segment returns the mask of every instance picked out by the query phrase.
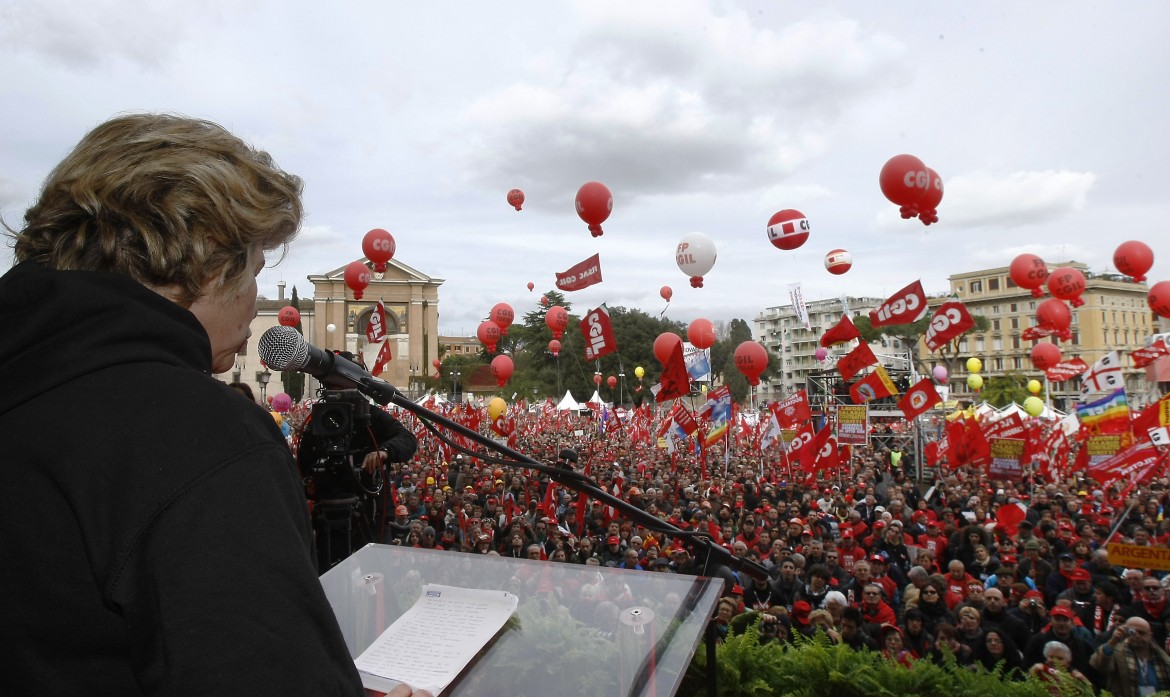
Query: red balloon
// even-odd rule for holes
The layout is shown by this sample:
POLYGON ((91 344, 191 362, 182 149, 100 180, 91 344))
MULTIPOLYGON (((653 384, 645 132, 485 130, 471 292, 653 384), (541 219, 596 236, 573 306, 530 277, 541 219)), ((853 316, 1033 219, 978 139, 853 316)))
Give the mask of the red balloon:
POLYGON ((1009 274, 1013 282, 1019 287, 1030 290, 1033 297, 1042 297, 1044 293, 1042 288, 1050 275, 1046 264, 1039 256, 1028 253, 1023 253, 1016 256, 1011 263, 1009 270, 1009 274))
POLYGON ((542 295, 540 301, 542 305, 546 307, 548 306, 550 301, 549 300, 547 296, 542 295))
POLYGON ((943 198, 943 183, 940 176, 932 169, 927 167, 929 178, 927 186, 917 204, 920 220, 925 226, 938 222, 937 207, 943 198))
POLYGON ((599 386, 602 381, 602 377, 599 373, 595 373, 593 379, 595 385, 599 386))
POLYGON ((347 265, 344 274, 344 279, 347 286, 353 290, 355 300, 361 300, 364 289, 369 286, 371 275, 370 269, 362 261, 355 261, 347 265))
POLYGON ((617 385, 618 381, 616 377, 611 375, 607 377, 606 381, 609 388, 614 389, 617 385))
POLYGON ((562 347, 562 345, 560 341, 556 339, 549 340, 548 348, 551 353, 555 357, 559 356, 559 353, 562 347))
POLYGON ((491 310, 489 314, 489 319, 499 327, 501 335, 506 335, 509 326, 513 323, 514 317, 514 310, 509 304, 500 302, 496 304, 491 310))
POLYGON ((553 306, 548 309, 545 318, 546 325, 552 330, 553 338, 558 340, 562 337, 564 329, 568 326, 568 313, 563 307, 557 306, 553 306))
POLYGON ((291 306, 286 306, 279 311, 278 316, 278 323, 283 326, 294 327, 300 323, 301 317, 298 309, 291 306))
POLYGON ((900 206, 900 211, 903 218, 917 217, 919 211, 917 204, 929 185, 930 175, 923 161, 912 155, 902 154, 893 157, 885 163, 879 175, 879 183, 883 194, 892 202, 900 206))
POLYGON ((386 271, 388 262, 393 256, 396 250, 395 240, 389 232, 383 229, 375 228, 366 233, 362 243, 363 254, 373 263, 374 272, 381 273, 386 271))
POLYGON ((1084 305, 1084 300, 1080 297, 1085 288, 1085 279, 1083 273, 1075 268, 1063 267, 1055 270, 1048 276, 1047 283, 1050 293, 1056 298, 1070 301, 1073 307, 1079 307, 1084 305))
POLYGON ((534 290, 534 283, 530 281, 530 282, 527 283, 527 287, 530 292, 534 290))
POLYGON ((441 366, 441 361, 438 359, 434 359, 432 362, 432 366, 437 370, 439 370, 441 366))
POLYGON ((1049 298, 1039 304, 1036 311, 1037 323, 1041 328, 1055 330, 1061 334, 1061 338, 1071 338, 1063 336, 1069 331, 1072 317, 1070 307, 1063 301, 1056 298, 1049 298))
POLYGON ((496 379, 498 386, 503 387, 514 372, 514 365, 512 359, 506 355, 499 355, 492 360, 490 368, 491 373, 496 379))
POLYGON ((772 245, 779 249, 787 251, 799 248, 807 241, 810 233, 810 224, 806 216, 800 211, 793 209, 784 209, 774 214, 768 221, 767 232, 768 238, 772 245))
POLYGON ((499 326, 490 320, 486 320, 480 324, 477 330, 477 338, 486 348, 489 354, 496 352, 496 345, 499 340, 501 333, 499 326))
POLYGON ((736 368, 746 377, 753 387, 760 383, 759 377, 767 367, 768 357, 766 349, 757 342, 749 340, 739 344, 734 353, 734 360, 736 368))
POLYGON ((653 352, 659 362, 665 365, 672 355, 676 345, 681 344, 682 340, 678 335, 668 332, 664 332, 655 339, 653 346, 653 352))
POLYGON ((708 349, 715 343, 716 337, 715 329, 712 322, 704 318, 697 318, 690 323, 687 330, 688 341, 697 348, 702 349, 708 349))
POLYGON ((507 202, 514 207, 516 211, 520 211, 525 200, 525 196, 522 190, 513 188, 507 193, 507 202))
POLYGON ((1151 309, 1158 315, 1162 317, 1170 317, 1170 281, 1160 281, 1150 288, 1148 295, 1148 303, 1151 309))
POLYGON ((1059 347, 1052 343, 1048 342, 1041 342, 1032 348, 1031 353, 1031 360, 1034 367, 1039 370, 1046 370, 1056 365, 1061 361, 1062 355, 1059 347))
POLYGON ((660 295, 665 301, 670 302, 673 292, 670 286, 662 286, 660 290, 660 295))
POLYGON ((604 184, 592 180, 581 186, 577 193, 575 203, 577 212, 580 218, 588 224, 588 228, 594 238, 603 235, 601 225, 609 216, 612 211, 613 203, 612 194, 604 184))
POLYGON ((1131 240, 1121 243, 1114 252, 1113 259, 1115 267, 1122 273, 1130 277, 1136 282, 1141 282, 1147 279, 1145 275, 1153 265, 1154 259, 1153 250, 1142 241, 1131 240))

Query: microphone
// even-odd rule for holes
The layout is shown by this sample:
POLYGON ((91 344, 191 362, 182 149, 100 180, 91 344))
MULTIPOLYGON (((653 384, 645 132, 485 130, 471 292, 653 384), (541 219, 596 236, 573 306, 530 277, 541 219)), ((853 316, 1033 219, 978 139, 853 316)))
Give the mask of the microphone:
POLYGON ((290 370, 307 373, 317 378, 326 386, 338 388, 357 388, 377 400, 388 400, 398 391, 386 381, 374 377, 358 365, 329 351, 318 348, 306 342, 301 334, 293 327, 278 325, 266 330, 258 342, 258 353, 267 366, 278 371, 290 370))

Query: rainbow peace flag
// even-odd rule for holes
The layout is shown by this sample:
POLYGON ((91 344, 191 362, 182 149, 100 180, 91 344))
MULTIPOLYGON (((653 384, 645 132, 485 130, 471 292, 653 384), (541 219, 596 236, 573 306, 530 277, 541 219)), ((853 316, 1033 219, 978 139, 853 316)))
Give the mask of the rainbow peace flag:
POLYGON ((1129 409, 1125 389, 1121 388, 1101 398, 1088 402, 1077 402, 1076 407, 1077 415, 1081 425, 1091 433, 1110 434, 1123 433, 1129 431, 1129 409))

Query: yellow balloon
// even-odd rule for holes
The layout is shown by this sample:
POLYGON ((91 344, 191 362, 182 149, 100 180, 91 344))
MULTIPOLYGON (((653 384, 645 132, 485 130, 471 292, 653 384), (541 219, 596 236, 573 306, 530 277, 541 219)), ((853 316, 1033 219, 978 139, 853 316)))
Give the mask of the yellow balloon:
POLYGON ((1032 379, 1027 383, 1027 387, 1028 391, 1034 395, 1038 395, 1042 389, 1042 385, 1039 380, 1032 379))
POLYGON ((494 397, 489 401, 488 408, 489 417, 494 420, 505 414, 507 410, 507 405, 504 399, 498 397, 494 397))
POLYGON ((1030 416, 1037 417, 1044 411, 1045 405, 1043 400, 1036 396, 1030 396, 1024 401, 1023 406, 1024 409, 1030 416))
POLYGON ((641 366, 637 366, 634 371, 634 375, 639 379, 643 378, 645 374, 645 369, 641 366))
POLYGON ((983 378, 977 374, 970 374, 967 379, 967 384, 970 389, 977 391, 983 387, 984 382, 983 378))
POLYGON ((975 374, 980 372, 982 368, 982 363, 980 359, 976 357, 972 357, 967 360, 966 364, 967 370, 971 373, 975 374))

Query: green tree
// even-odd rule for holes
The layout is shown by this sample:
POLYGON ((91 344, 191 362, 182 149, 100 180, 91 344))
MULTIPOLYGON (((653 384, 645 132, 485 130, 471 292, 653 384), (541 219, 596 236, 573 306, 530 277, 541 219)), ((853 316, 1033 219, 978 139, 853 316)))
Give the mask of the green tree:
POLYGON ((1022 404, 1032 394, 1025 388, 1029 378, 1021 373, 1012 371, 999 376, 994 376, 987 378, 981 393, 981 398, 996 408, 1002 408, 1014 403, 1022 404))

